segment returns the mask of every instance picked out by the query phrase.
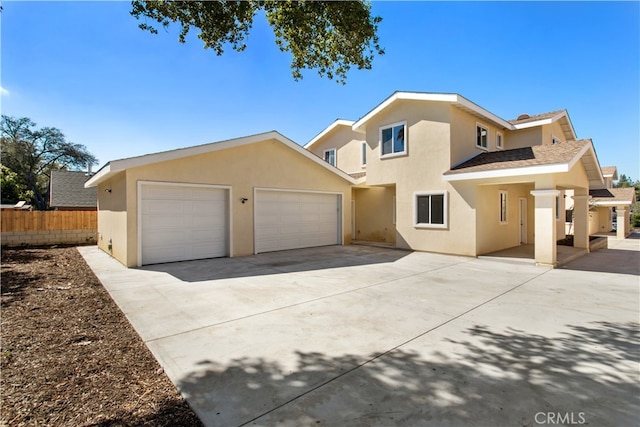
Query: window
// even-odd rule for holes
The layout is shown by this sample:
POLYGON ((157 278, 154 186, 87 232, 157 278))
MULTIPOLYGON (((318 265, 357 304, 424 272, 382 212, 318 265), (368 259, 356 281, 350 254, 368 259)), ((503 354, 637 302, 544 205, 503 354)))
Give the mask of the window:
POLYGON ((476 142, 476 146, 480 148, 488 148, 488 129, 478 124, 476 125, 477 135, 476 142))
POLYGON ((334 166, 336 166, 336 150, 337 149, 334 148, 327 150, 324 151, 324 160, 330 164, 334 166))
POLYGON ((447 193, 443 192, 422 192, 418 193, 415 193, 415 218, 414 225, 417 227, 432 228, 446 228, 447 224, 447 193))
POLYGON ((403 122, 390 125, 386 127, 381 127, 380 130, 381 156, 386 156, 402 154, 406 154, 406 122, 403 122))
POLYGON ((503 148, 503 134, 498 132, 496 134, 496 148, 501 149, 503 148))
POLYGON ((500 224, 507 224, 507 205, 508 207, 507 192, 505 191, 499 191, 500 210, 499 217, 500 224))
POLYGON ((362 160, 362 165, 363 167, 366 166, 367 162, 367 144, 368 143, 364 142, 362 144, 362 154, 361 152, 362 160))
POLYGON ((553 145, 558 144, 561 142, 560 139, 559 139, 554 136, 552 136, 552 143, 553 145))

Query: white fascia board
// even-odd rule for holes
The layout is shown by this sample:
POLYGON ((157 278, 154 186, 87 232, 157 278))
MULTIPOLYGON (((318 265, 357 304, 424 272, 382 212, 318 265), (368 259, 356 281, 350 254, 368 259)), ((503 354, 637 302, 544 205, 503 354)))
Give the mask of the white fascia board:
POLYGON ((339 126, 347 126, 352 127, 355 121, 346 120, 342 119, 338 119, 335 121, 317 135, 307 143, 303 148, 307 149, 325 136, 334 129, 339 126))
MULTIPOLYGON (((603 184, 604 180, 596 153, 591 140, 576 154, 576 155, 569 163, 569 169, 573 168, 578 161, 581 160, 584 155, 589 151, 593 158, 595 165, 596 172, 598 175, 596 180, 599 184, 603 184)), ((592 180, 590 177, 590 183, 592 180)))
POLYGON ((456 94, 432 93, 408 92, 396 92, 368 113, 353 124, 352 129, 355 131, 361 131, 366 122, 393 103, 398 100, 412 100, 425 101, 446 102, 460 105, 475 112, 485 118, 507 129, 512 130, 514 129, 513 125, 501 118, 468 100, 460 95, 456 94))
POLYGON ((106 164, 88 180, 84 183, 84 188, 88 188, 95 187, 101 182, 108 176, 110 176, 111 172, 111 162, 109 162, 106 164))
POLYGON ((85 183, 85 187, 95 186, 109 177, 114 173, 118 171, 160 162, 173 160, 190 156, 208 153, 263 141, 274 139, 280 142, 353 184, 353 178, 340 170, 334 167, 276 131, 270 131, 264 133, 191 147, 183 148, 164 152, 156 153, 114 161, 110 162, 89 180, 85 183))
POLYGON ((376 115, 393 103, 398 100, 414 100, 429 101, 452 102, 457 102, 459 96, 455 94, 422 93, 417 92, 396 92, 364 116, 358 120, 351 126, 354 131, 363 131, 362 127, 374 116, 376 115))
POLYGON ((504 128, 509 130, 513 130, 514 126, 510 123, 503 119, 479 106, 478 105, 459 95, 456 95, 457 97, 456 103, 464 107, 473 111, 491 121, 498 124, 504 128))
POLYGON ((630 201, 593 201, 592 204, 596 206, 615 206, 630 205, 633 203, 630 201))
POLYGON ((563 116, 567 116, 568 121, 571 126, 573 135, 575 141, 575 134, 573 131, 573 127, 565 111, 563 111, 552 117, 523 123, 519 124, 512 125, 513 128, 517 130, 540 126, 553 123, 558 120, 562 118, 563 116))
POLYGON ((570 168, 569 169, 568 163, 559 163, 561 164, 542 165, 513 168, 485 171, 481 171, 443 175, 443 180, 448 182, 455 181, 475 180, 484 179, 499 178, 520 176, 529 175, 533 175, 568 172, 570 168))

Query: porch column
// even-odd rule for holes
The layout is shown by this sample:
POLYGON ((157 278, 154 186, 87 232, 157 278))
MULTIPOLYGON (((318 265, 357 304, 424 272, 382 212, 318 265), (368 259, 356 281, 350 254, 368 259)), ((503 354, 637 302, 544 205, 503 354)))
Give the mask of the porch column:
POLYGON ((582 194, 573 196, 574 202, 573 220, 574 222, 574 247, 583 248, 589 248, 589 213, 588 202, 591 196, 582 194))
POLYGON ((557 190, 553 189, 546 189, 544 190, 533 190, 529 193, 535 198, 535 204, 534 217, 535 221, 534 236, 534 242, 535 260, 537 265, 556 267, 557 263, 556 230, 556 197, 561 193, 557 190))
POLYGON ((625 239, 627 234, 629 219, 627 215, 627 209, 623 206, 616 206, 617 224, 617 239, 625 239))

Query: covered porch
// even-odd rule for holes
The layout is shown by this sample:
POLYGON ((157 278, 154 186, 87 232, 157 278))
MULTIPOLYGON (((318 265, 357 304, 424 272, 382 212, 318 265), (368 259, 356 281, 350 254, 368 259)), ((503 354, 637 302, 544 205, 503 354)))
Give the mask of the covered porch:
POLYGON ((546 145, 484 153, 444 173, 444 179, 455 186, 476 186, 475 208, 477 256, 502 256, 514 259, 530 260, 539 266, 557 267, 589 252, 589 188, 592 184, 603 182, 598 162, 590 140, 583 140, 546 145), (565 238, 565 198, 573 192, 573 225, 572 246, 558 245, 558 241, 565 238))

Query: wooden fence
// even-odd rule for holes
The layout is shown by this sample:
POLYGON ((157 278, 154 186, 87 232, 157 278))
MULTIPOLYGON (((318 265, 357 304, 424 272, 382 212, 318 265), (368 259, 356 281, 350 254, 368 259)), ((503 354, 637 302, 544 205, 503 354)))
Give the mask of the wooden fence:
POLYGON ((1 232, 32 231, 78 230, 93 230, 97 229, 97 211, 25 211, 3 210, 0 215, 1 232))

